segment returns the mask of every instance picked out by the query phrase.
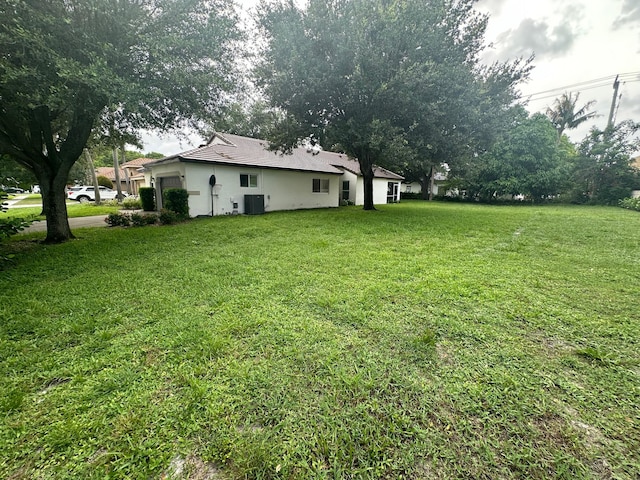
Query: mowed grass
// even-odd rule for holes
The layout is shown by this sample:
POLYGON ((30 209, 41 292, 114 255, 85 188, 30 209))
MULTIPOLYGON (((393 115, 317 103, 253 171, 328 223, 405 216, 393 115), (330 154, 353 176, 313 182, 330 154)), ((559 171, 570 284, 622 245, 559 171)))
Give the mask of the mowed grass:
POLYGON ((453 478, 600 478, 637 479, 640 475, 640 297, 640 214, 623 209, 580 207, 505 207, 417 202, 406 202, 367 213, 356 207, 195 220, 178 226, 78 230, 78 239, 55 247, 18 239, 7 246, 18 255, 1 276, 0 405, 0 478, 199 478, 228 479, 387 478, 432 479, 453 478))
MULTIPOLYGON (((110 204, 102 205, 96 205, 93 203, 80 203, 73 201, 68 201, 66 205, 69 218, 74 218, 91 216, 96 215, 106 215, 110 213, 115 213, 119 211, 121 207, 117 205, 110 204)), ((42 212, 42 208, 41 203, 33 206, 23 206, 10 208, 5 212, 0 212, 0 219, 5 218, 20 218, 38 220, 45 220, 44 216, 39 214, 42 212)), ((31 202, 26 205, 31 205, 31 202)), ((22 205, 21 201, 19 204, 22 205)))

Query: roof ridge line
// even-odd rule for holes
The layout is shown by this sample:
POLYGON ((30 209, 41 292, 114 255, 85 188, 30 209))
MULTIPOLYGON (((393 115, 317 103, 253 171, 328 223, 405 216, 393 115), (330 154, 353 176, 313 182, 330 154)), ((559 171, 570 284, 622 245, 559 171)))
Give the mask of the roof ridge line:
POLYGON ((226 136, 219 132, 214 131, 214 132, 210 139, 207 143, 207 146, 211 145, 211 143, 216 137, 220 138, 223 142, 231 146, 237 147, 237 144, 234 143, 226 137, 226 136))

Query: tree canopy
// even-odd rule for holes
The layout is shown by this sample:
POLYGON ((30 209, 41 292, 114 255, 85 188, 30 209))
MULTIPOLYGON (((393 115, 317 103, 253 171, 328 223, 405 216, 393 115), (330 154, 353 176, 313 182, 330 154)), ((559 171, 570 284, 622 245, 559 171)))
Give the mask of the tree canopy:
POLYGON ((569 160, 572 148, 567 144, 558 145, 555 129, 547 117, 539 113, 528 116, 523 108, 521 115, 492 147, 480 157, 475 166, 466 175, 464 186, 470 196, 487 202, 503 196, 523 195, 536 203, 545 199, 562 193, 568 182, 570 167, 569 160))
POLYGON ((632 156, 640 150, 640 139, 637 135, 640 130, 640 123, 627 120, 603 130, 594 127, 578 146, 578 157, 575 165, 574 176, 579 191, 576 200, 601 204, 617 205, 619 200, 630 196, 632 190, 640 185, 640 172, 632 163, 632 156))
POLYGON ((288 113, 271 142, 287 149, 306 137, 319 142, 327 149, 339 149, 358 159, 365 182, 365 209, 373 209, 372 184, 374 163, 385 166, 410 165, 422 160, 428 165, 452 160, 491 135, 492 116, 507 109, 517 96, 513 86, 528 74, 529 64, 525 61, 482 67, 478 60, 483 47, 487 17, 473 10, 474 0, 438 0, 426 3, 418 0, 395 1, 383 0, 311 0, 306 9, 299 9, 291 2, 274 3, 262 6, 260 24, 268 43, 263 62, 257 70, 258 80, 272 104, 288 113))
POLYGON ((80 156, 90 136, 98 127, 131 135, 141 128, 170 129, 188 124, 193 125, 216 114, 227 92, 234 88, 235 48, 240 37, 232 0, 47 0, 4 0, 0 5, 0 154, 7 154, 34 173, 42 190, 44 211, 47 217, 47 241, 63 241, 71 237, 66 214, 64 188, 70 168, 80 156))
POLYGON ((596 116, 596 112, 589 112, 595 101, 588 102, 583 106, 576 110, 576 105, 579 98, 579 93, 575 93, 575 97, 572 93, 565 93, 554 101, 554 106, 546 109, 546 114, 555 127, 559 140, 564 132, 564 131, 576 128, 583 123, 596 116))
POLYGON ((271 108, 262 101, 256 101, 249 104, 244 104, 237 102, 232 103, 225 108, 220 117, 215 123, 215 130, 232 134, 261 139, 267 138, 275 125, 281 116, 279 112, 271 108))

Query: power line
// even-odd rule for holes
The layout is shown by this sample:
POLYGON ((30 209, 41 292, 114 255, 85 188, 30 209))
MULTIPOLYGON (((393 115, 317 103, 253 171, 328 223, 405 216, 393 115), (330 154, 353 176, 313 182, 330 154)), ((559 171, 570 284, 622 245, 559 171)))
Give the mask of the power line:
MULTIPOLYGON (((556 98, 564 89, 560 89, 549 95, 540 96, 533 98, 531 98, 535 95, 523 95, 523 97, 532 102, 539 101, 551 98, 556 98)), ((609 86, 611 85, 611 82, 604 82, 602 83, 596 84, 584 87, 578 90, 579 94, 583 91, 609 86)), ((624 80, 620 83, 624 84, 638 82, 640 82, 640 78, 636 79, 630 80, 624 80)), ((614 77, 613 76, 612 81, 614 77)))
MULTIPOLYGON (((612 81, 616 78, 616 75, 611 75, 599 78, 576 83, 534 93, 525 96, 532 100, 539 100, 556 96, 558 93, 574 87, 583 87, 579 90, 588 90, 594 88, 601 88, 599 87, 610 85, 612 81), (541 98, 531 98, 540 96, 543 95, 541 98), (554 95, 545 95, 545 94, 552 94, 554 95)), ((633 82, 640 81, 640 71, 636 72, 630 72, 617 75, 621 82, 633 82)))

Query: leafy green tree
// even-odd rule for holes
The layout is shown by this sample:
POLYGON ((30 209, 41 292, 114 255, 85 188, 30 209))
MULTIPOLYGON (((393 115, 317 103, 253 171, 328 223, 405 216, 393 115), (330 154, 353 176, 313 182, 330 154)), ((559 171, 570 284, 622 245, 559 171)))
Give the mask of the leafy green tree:
POLYGON ((32 185, 37 184, 37 180, 31 171, 18 164, 6 155, 0 155, 0 185, 11 186, 18 186, 24 189, 30 189, 32 185))
POLYGON ((4 0, 0 5, 0 154, 6 154, 34 173, 41 187, 47 223, 47 242, 58 242, 71 238, 65 203, 65 187, 71 167, 81 155, 92 134, 106 124, 118 132, 131 134, 142 128, 170 129, 187 125, 199 125, 200 120, 214 117, 228 92, 234 88, 236 41, 240 38, 232 0, 47 0, 4 0))
POLYGON ((576 93, 574 97, 572 93, 565 93, 555 100, 552 108, 547 108, 546 114, 554 126, 557 132, 558 143, 565 130, 574 129, 583 123, 596 116, 596 112, 588 112, 596 101, 590 101, 576 111, 576 105, 579 98, 579 93, 576 93))
POLYGON ((220 118, 215 123, 215 128, 217 131, 249 137, 262 139, 267 138, 274 126, 282 116, 276 110, 269 108, 267 103, 261 102, 254 102, 248 106, 237 102, 230 105, 225 109, 220 118))
POLYGON ((258 81, 272 104, 288 114, 270 138, 274 145, 288 149, 307 136, 329 150, 341 150, 359 160, 365 188, 364 209, 373 209, 373 164, 394 167, 402 164, 429 172, 431 165, 452 161, 483 135, 479 133, 484 117, 499 109, 482 109, 483 104, 497 102, 514 82, 526 75, 529 63, 493 66, 484 71, 479 65, 479 55, 483 48, 487 18, 473 10, 474 0, 424 2, 419 0, 392 1, 386 0, 311 0, 303 11, 290 2, 272 3, 262 7, 260 24, 268 42, 263 62, 257 70, 258 81), (424 161, 424 167, 416 166, 418 161, 424 161))
POLYGON ((576 200, 601 204, 616 205, 620 199, 630 196, 631 190, 637 187, 640 182, 640 173, 632 164, 632 155, 640 150, 640 139, 636 137, 640 129, 640 124, 627 120, 613 127, 603 130, 593 127, 578 147, 578 157, 575 165, 574 176, 577 186, 576 200))
POLYGON ((535 114, 529 117, 523 112, 521 118, 514 123, 509 131, 488 151, 477 161, 477 169, 468 178, 465 187, 472 196, 477 196, 486 202, 505 195, 524 195, 537 203, 549 197, 560 194, 567 185, 570 169, 569 160, 571 149, 570 144, 557 145, 555 128, 543 114, 535 114))

